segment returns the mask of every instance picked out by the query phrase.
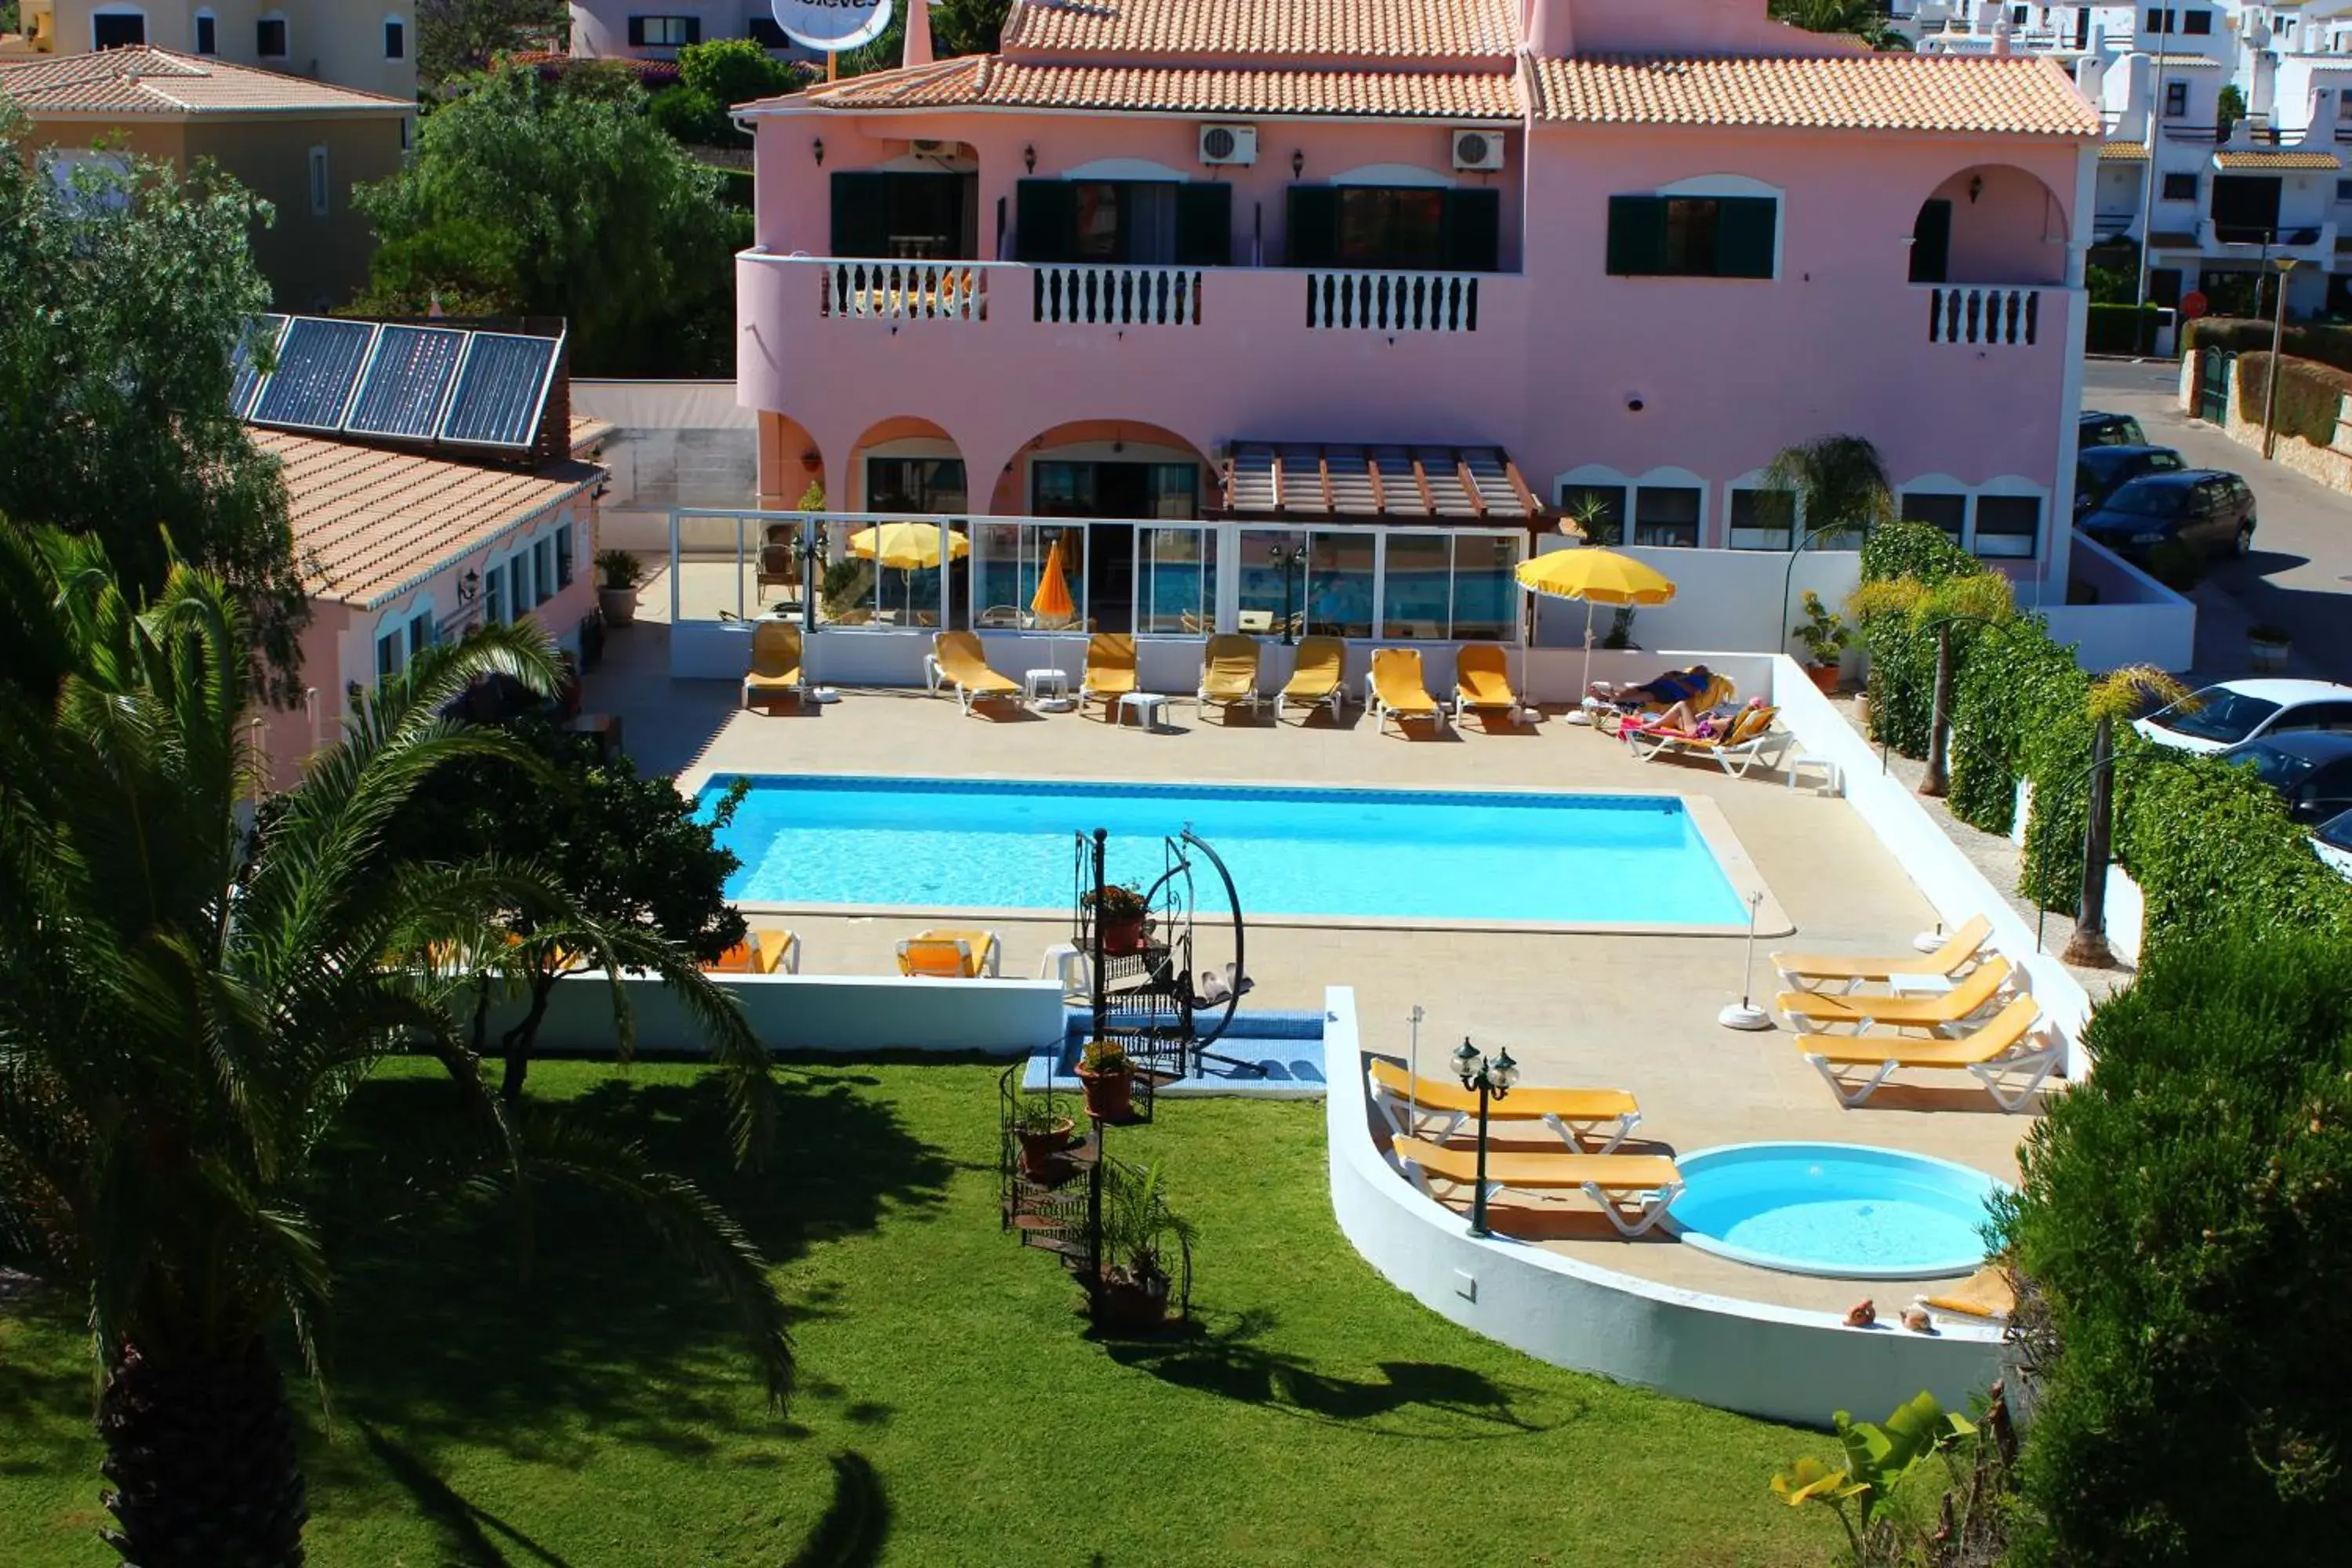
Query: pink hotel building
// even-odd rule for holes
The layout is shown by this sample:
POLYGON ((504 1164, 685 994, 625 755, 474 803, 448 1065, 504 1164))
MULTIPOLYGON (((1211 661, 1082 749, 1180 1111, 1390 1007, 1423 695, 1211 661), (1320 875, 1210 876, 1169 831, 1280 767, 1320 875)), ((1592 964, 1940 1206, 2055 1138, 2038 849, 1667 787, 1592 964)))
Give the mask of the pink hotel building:
POLYGON ((739 260, 739 398, 759 413, 761 507, 793 509, 814 478, 839 511, 955 515, 971 552, 944 573, 880 574, 874 619, 1023 626, 1043 555, 1058 540, 1085 616, 1106 629, 1175 635, 1268 627, 1294 572, 1273 550, 1307 547, 1296 583, 1307 630, 1440 641, 1516 637, 1508 570, 1568 509, 1600 508, 1604 536, 1658 550, 1787 552, 1804 530, 1756 494, 1760 472, 1780 447, 1826 433, 1866 436, 1885 456, 1904 509, 2063 603, 2098 117, 2056 65, 2037 58, 1885 56, 1769 21, 1762 0, 1016 0, 997 55, 935 60, 919 26, 905 66, 739 109, 756 132, 757 241, 739 260))

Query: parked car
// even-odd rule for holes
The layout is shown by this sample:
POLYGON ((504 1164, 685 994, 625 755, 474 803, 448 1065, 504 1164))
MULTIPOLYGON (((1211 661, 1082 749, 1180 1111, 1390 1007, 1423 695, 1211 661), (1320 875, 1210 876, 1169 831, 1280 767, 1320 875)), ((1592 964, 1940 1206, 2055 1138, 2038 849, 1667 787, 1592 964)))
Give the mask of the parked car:
POLYGON ((2226 760, 2249 765, 2282 796, 2294 821, 2313 826, 2352 810, 2352 733, 2314 731, 2277 734, 2245 743, 2224 753, 2226 760))
POLYGON ((2080 415, 2078 448, 2104 446, 2144 446, 2147 444, 2143 427, 2135 417, 2100 411, 2084 410, 2080 415))
POLYGON ((2078 520, 2093 510, 2123 484, 2150 473, 2184 471, 2188 466, 2178 451, 2168 447, 2141 445, 2084 447, 2078 455, 2074 510, 2078 520))
POLYGON ((2313 846, 2315 854, 2326 864, 2347 880, 2352 880, 2352 811, 2347 811, 2320 825, 2315 831, 2313 846))
POLYGON ((2218 469, 2185 469, 2176 472, 2148 474, 2122 485, 2077 523, 2078 531, 2128 559, 2145 560, 2161 546, 2177 542, 2209 555, 2250 554, 2257 521, 2254 497, 2242 478, 2218 469))
POLYGON ((2147 740, 2182 749, 2212 753, 2263 737, 2309 731, 2352 732, 2352 686, 2309 679, 2252 679, 2224 682, 2197 690, 2190 699, 2138 720, 2134 728, 2147 740))

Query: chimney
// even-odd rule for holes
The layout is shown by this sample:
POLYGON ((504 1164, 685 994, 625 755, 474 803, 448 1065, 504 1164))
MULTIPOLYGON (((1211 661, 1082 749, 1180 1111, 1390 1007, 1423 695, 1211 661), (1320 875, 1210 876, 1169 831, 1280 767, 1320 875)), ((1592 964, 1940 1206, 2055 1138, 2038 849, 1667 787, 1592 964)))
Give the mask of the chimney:
POLYGON ((929 0, 906 0, 902 66, 910 67, 932 63, 934 57, 928 15, 929 0))
POLYGON ((1995 25, 1990 52, 1994 58, 2008 58, 2011 53, 2011 25, 2005 19, 1995 25))

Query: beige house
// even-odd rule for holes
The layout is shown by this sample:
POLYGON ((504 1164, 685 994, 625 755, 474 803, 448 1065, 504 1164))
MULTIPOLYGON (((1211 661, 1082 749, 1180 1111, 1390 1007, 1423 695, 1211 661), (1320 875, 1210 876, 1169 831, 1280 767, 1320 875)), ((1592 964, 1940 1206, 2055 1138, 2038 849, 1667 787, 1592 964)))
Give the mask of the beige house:
POLYGON ((0 60, 0 94, 15 100, 31 119, 31 143, 62 182, 78 163, 131 153, 168 159, 184 171, 198 159, 210 159, 273 207, 275 222, 257 228, 252 251, 282 310, 319 310, 344 304, 364 281, 373 244, 371 229, 352 201, 353 184, 384 179, 401 165, 414 100, 334 86, 263 69, 150 47, 119 47, 95 53, 0 60))
POLYGON ((239 65, 254 66, 385 96, 414 100, 417 38, 412 0, 20 0, 20 35, 0 35, 0 59, 75 55, 108 48, 145 46, 239 65))

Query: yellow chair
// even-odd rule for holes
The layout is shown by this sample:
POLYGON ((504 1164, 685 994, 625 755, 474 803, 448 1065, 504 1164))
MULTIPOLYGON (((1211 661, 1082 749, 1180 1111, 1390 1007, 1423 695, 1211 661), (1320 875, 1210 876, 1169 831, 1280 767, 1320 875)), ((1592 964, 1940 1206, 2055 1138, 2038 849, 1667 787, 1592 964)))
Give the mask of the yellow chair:
POLYGON ((1769 754, 1777 759, 1793 738, 1773 728, 1778 708, 1767 705, 1747 707, 1717 734, 1705 736, 1659 729, 1629 721, 1621 726, 1621 734, 1639 760, 1649 762, 1668 752, 1713 759, 1729 776, 1744 777, 1748 769, 1769 754))
POLYGON ((1465 710, 1517 711, 1524 704, 1510 682, 1507 651, 1496 645, 1465 645, 1457 653, 1454 718, 1458 724, 1465 710))
POLYGON ((1956 980, 1982 959, 1992 931, 1990 918, 1978 914, 1963 923, 1939 949, 1929 954, 1853 956, 1774 953, 1770 959, 1784 985, 1795 990, 1812 990, 1832 985, 1848 991, 1866 983, 1885 984, 1895 976, 1937 976, 1956 980))
MULTIPOLYGON (((1502 1100, 1489 1101, 1489 1121, 1541 1121, 1572 1151, 1582 1152, 1584 1138, 1601 1141, 1595 1153, 1612 1153, 1642 1120, 1638 1105, 1631 1092, 1612 1089, 1547 1089, 1520 1086, 1502 1100)), ((1424 1130, 1417 1124, 1423 1117, 1436 1119, 1439 1124, 1425 1131, 1429 1142, 1446 1142, 1477 1110, 1477 1095, 1453 1080, 1417 1078, 1402 1065, 1377 1058, 1368 1064, 1367 1079, 1373 1100, 1396 1137, 1423 1136, 1424 1130)))
POLYGON ((1979 965, 1946 994, 1916 995, 1852 993, 1835 994, 1802 990, 1781 993, 1775 1005, 1801 1032, 1810 1026, 1817 1031, 1839 1025, 1861 1031, 1878 1026, 1947 1034, 1969 1023, 2002 999, 2012 987, 2013 971, 2007 960, 1995 957, 1979 965))
POLYGON ((952 685, 963 711, 969 716, 978 701, 1016 700, 1022 689, 1019 683, 995 671, 988 663, 978 636, 966 630, 938 633, 930 660, 937 680, 952 685))
POLYGON ((1089 639, 1085 671, 1078 695, 1081 710, 1088 700, 1099 698, 1106 703, 1106 718, 1114 717, 1118 699, 1138 690, 1137 649, 1134 637, 1123 634, 1097 633, 1089 639))
POLYGON ((1819 1070, 1844 1107, 1862 1106, 1897 1068, 1965 1070, 1977 1079, 2002 1110, 2018 1111, 2063 1060, 2063 1047, 2045 1031, 2036 1034, 2040 1005, 2030 996, 2020 996, 1969 1035, 1956 1039, 1925 1039, 1878 1030, 1853 1036, 1801 1035, 1794 1042, 1808 1062, 1819 1070), (1866 1079, 1852 1076, 1870 1071, 1866 1079))
POLYGON ((993 931, 931 929, 897 944, 897 958, 902 976, 958 979, 999 976, 1002 943, 993 931))
POLYGON ((796 626, 779 621, 763 619, 754 626, 751 668, 742 680, 742 702, 747 709, 757 696, 775 696, 793 693, 801 684, 803 659, 801 634, 796 626))
POLYGON ((799 973, 801 945, 797 934, 790 930, 755 929, 715 962, 702 965, 706 973, 772 973, 781 969, 786 973, 799 973))
POLYGON ((1201 682, 1196 694, 1196 703, 1203 709, 1213 704, 1224 710, 1228 722, 1234 707, 1247 706, 1255 716, 1262 700, 1256 689, 1259 661, 1259 647, 1254 638, 1237 634, 1223 634, 1211 638, 1205 646, 1201 682))
POLYGON ((1344 719, 1345 689, 1344 684, 1345 644, 1339 638, 1319 636, 1305 637, 1297 645, 1294 672, 1277 698, 1277 714, 1283 705, 1297 704, 1309 710, 1328 704, 1335 720, 1344 719))
POLYGON ((1427 719, 1442 724, 1444 710, 1428 691, 1423 671, 1422 657, 1418 649, 1386 647, 1373 650, 1368 685, 1368 699, 1377 722, 1383 728, 1391 718, 1398 721, 1401 734, 1406 719, 1427 719))
POLYGON ((2016 1310, 2015 1290, 2007 1270, 1999 1264, 1989 1264, 1963 1280, 1937 1294, 1915 1297, 1914 1301, 1934 1313, 1982 1326, 2004 1324, 2016 1310))
MULTIPOLYGON (((1621 1235, 1631 1239, 1647 1232, 1663 1217, 1685 1184, 1673 1160, 1663 1155, 1595 1154, 1557 1152, 1500 1153, 1489 1151, 1485 1165, 1488 1199, 1504 1188, 1532 1192, 1580 1191, 1592 1200, 1621 1235)), ((1477 1152, 1402 1137, 1392 1141, 1391 1152, 1407 1175, 1431 1198, 1433 1178, 1455 1186, 1475 1186, 1479 1174, 1477 1152)))

